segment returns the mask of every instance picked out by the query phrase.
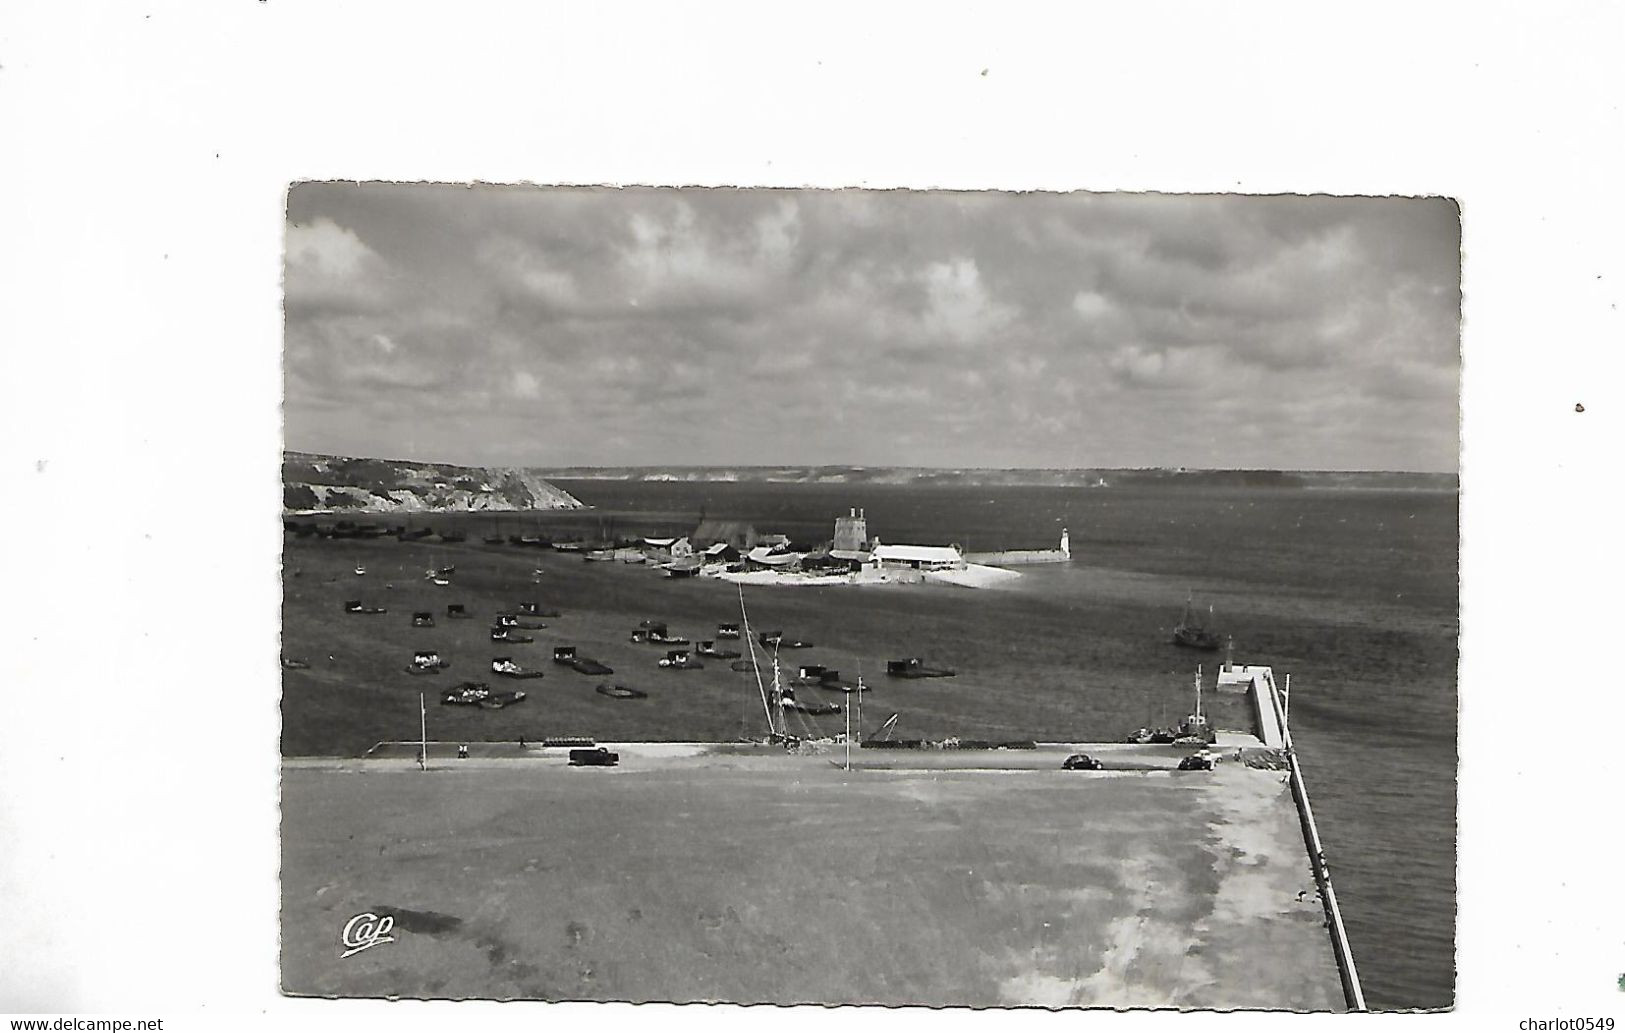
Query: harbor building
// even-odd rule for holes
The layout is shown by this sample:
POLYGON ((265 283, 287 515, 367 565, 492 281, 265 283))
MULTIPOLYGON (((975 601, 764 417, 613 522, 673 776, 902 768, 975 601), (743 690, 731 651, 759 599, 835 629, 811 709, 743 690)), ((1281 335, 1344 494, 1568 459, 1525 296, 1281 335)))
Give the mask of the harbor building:
POLYGON ((649 562, 666 562, 695 556, 695 550, 688 537, 664 538, 656 538, 644 537, 640 547, 642 552, 649 562))
POLYGON ((871 563, 882 570, 895 570, 908 569, 924 571, 965 570, 967 565, 964 555, 954 546, 889 545, 876 542, 871 552, 871 563))

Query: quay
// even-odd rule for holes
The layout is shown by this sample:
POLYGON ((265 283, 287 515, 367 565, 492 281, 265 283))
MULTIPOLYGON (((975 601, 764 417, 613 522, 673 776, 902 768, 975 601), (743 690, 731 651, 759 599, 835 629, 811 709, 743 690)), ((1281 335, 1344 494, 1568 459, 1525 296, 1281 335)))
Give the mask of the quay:
POLYGON ((283 985, 288 994, 567 1000, 995 1006, 1352 1010, 1364 1005, 1286 724, 1286 707, 1267 667, 1220 672, 1272 725, 1219 733, 1213 771, 1175 771, 1191 747, 1043 742, 1030 749, 861 749, 827 744, 798 750, 748 743, 601 743, 621 756, 616 768, 569 767, 567 746, 505 743, 429 744, 427 770, 418 770, 418 743, 381 744, 363 758, 290 758, 283 763, 283 985), (360 912, 394 916, 394 942, 339 960, 338 936, 347 920, 360 912), (1102 761, 1102 771, 1063 771, 1061 761, 1081 751, 1102 761))

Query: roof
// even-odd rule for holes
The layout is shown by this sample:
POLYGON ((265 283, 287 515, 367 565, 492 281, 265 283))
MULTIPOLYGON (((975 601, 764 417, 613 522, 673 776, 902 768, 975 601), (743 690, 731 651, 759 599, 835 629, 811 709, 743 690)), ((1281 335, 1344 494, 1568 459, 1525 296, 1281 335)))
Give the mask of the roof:
POLYGON ((800 560, 801 556, 793 553, 773 552, 767 547, 759 546, 748 553, 748 557, 751 561, 771 566, 783 566, 800 560))
POLYGON ((676 538, 654 538, 644 537, 643 542, 647 545, 657 547, 668 547, 673 545, 680 539, 676 538))
POLYGON ((828 555, 836 559, 862 562, 870 559, 870 553, 862 550, 833 549, 829 550, 828 555))
POLYGON ((892 560, 899 561, 942 563, 957 563, 963 560, 961 553, 955 548, 947 546, 894 545, 882 544, 875 547, 872 554, 873 558, 880 561, 892 560))
POLYGON ((706 548, 704 551, 706 555, 718 555, 732 548, 729 543, 719 541, 706 548))

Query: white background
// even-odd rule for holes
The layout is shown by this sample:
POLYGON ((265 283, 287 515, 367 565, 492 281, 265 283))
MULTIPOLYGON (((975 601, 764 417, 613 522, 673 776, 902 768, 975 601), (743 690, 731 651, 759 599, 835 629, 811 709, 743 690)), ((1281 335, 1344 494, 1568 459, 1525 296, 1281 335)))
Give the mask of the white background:
MULTIPOLYGON (((1523 1017, 1625 1016, 1621 841, 1618 631, 1621 288, 1621 7, 1609 4, 1203 3, 876 5, 589 5, 249 2, 12 3, 0 10, 0 346, 3 350, 4 591, 0 610, 0 1009, 167 1018, 166 1027, 461 1028, 656 1019, 686 1028, 965 1026, 1014 1021, 1033 1028, 1167 1024, 1170 1016, 537 1006, 291 1002, 276 994, 281 233, 286 185, 303 178, 1446 194, 1463 204, 1465 269, 1459 1008, 1431 1024, 1512 1030, 1523 1017)), ((1304 1019, 1211 1016, 1197 1021, 1254 1030, 1304 1019)))

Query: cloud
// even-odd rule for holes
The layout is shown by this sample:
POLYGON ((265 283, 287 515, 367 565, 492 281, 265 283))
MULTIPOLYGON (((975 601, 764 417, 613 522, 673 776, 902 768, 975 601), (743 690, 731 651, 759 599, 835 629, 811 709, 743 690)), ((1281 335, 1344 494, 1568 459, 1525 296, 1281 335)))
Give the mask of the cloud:
POLYGON ((381 258, 352 231, 327 218, 320 218, 309 224, 293 224, 288 227, 285 245, 285 291, 291 311, 336 313, 373 310, 381 306, 388 297, 387 270, 381 258))
POLYGON ((292 192, 286 268, 288 436, 302 447, 320 448, 329 430, 378 449, 433 432, 435 456, 488 462, 835 462, 961 465, 1296 465, 1451 468, 1455 463, 1459 338, 1459 232, 1454 205, 1440 200, 738 190, 558 189, 319 184, 292 192))

